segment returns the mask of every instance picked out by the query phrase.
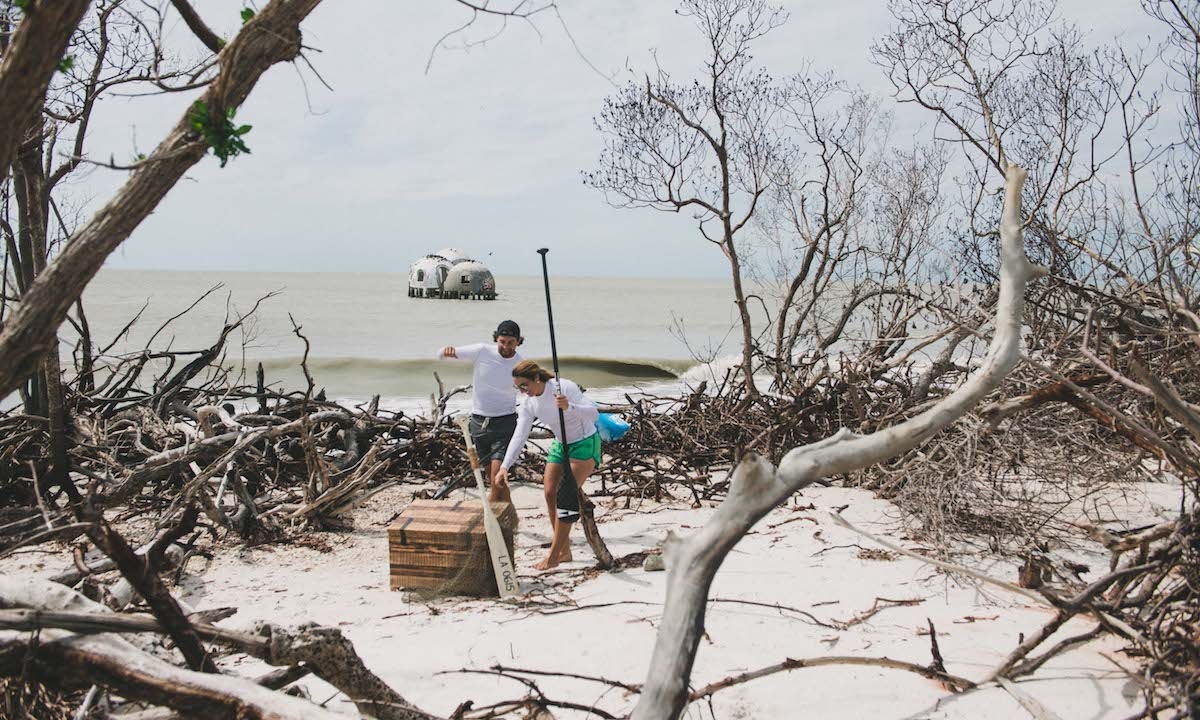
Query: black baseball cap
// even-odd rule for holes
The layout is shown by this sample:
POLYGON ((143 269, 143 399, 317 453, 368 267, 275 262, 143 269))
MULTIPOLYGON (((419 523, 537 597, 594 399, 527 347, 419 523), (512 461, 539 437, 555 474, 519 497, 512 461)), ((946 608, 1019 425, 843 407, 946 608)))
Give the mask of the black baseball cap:
POLYGON ((521 335, 519 326, 515 321, 509 320, 504 320, 497 327, 495 334, 497 337, 502 336, 507 336, 520 339, 521 335))

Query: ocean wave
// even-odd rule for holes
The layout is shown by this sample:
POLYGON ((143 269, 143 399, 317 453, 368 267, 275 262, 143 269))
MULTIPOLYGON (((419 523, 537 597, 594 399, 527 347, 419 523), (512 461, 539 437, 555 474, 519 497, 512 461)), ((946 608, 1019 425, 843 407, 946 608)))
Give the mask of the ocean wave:
POLYGON ((720 383, 731 369, 740 366, 743 359, 741 353, 729 354, 719 357, 708 363, 694 363, 678 377, 687 385, 696 385, 702 381, 707 381, 711 384, 720 383))
MULTIPOLYGON (((570 376, 572 371, 607 373, 617 377, 632 378, 654 378, 667 379, 680 378, 695 365, 694 361, 644 358, 611 358, 587 356, 564 356, 559 358, 560 369, 564 376, 570 376)), ((384 372, 405 375, 429 375, 436 371, 444 375, 448 369, 466 367, 466 365, 431 359, 385 359, 342 357, 327 358, 309 357, 307 362, 310 372, 349 373, 362 372, 372 374, 384 372)), ((247 360, 247 366, 262 362, 265 371, 283 371, 300 368, 301 356, 272 358, 259 361, 247 360)), ((532 358, 548 370, 552 365, 551 358, 532 358)))
MULTIPOLYGON (((366 397, 376 394, 395 397, 423 398, 436 391, 439 379, 446 389, 471 382, 471 364, 463 362, 451 362, 432 359, 390 359, 343 357, 309 357, 306 364, 318 387, 325 387, 331 396, 366 397)), ((696 363, 685 360, 645 358, 617 358, 586 356, 562 356, 559 360, 561 374, 587 388, 604 388, 676 381, 685 375, 696 363)), ((303 387, 305 381, 301 369, 301 357, 273 357, 261 360, 268 381, 289 388, 303 387)), ((553 366, 549 358, 533 358, 548 371, 553 366)), ((258 360, 246 359, 246 369, 250 378, 258 360)))

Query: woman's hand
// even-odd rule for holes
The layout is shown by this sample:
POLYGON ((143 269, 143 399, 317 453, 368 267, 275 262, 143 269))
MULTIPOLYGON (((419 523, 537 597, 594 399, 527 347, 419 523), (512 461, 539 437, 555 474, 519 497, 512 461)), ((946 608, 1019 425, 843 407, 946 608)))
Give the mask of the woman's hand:
POLYGON ((494 482, 498 487, 505 488, 508 486, 508 470, 502 467, 501 467, 496 474, 494 482))
POLYGON ((442 349, 441 354, 443 358, 457 358, 457 354, 455 346, 448 346, 442 349))
POLYGON ((569 407, 569 401, 567 397, 561 394, 556 394, 556 404, 557 408, 566 411, 569 407))

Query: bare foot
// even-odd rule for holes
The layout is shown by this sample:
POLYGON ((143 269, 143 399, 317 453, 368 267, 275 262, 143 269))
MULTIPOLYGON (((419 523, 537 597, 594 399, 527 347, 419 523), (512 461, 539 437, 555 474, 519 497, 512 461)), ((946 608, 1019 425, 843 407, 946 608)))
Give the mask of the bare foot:
POLYGON ((534 567, 537 570, 548 570, 558 566, 559 564, 559 559, 552 554, 547 556, 544 560, 535 564, 534 567))
POLYGON ((569 546, 559 555, 559 562, 564 562, 564 563, 573 561, 573 555, 569 546))

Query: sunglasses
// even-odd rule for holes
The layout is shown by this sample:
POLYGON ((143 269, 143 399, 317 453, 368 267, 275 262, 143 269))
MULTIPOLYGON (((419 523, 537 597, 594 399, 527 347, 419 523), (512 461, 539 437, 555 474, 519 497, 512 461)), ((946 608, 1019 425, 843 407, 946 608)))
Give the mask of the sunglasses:
POLYGON ((530 388, 530 383, 526 381, 527 382, 522 382, 514 383, 514 388, 518 391, 522 393, 528 393, 530 388))

